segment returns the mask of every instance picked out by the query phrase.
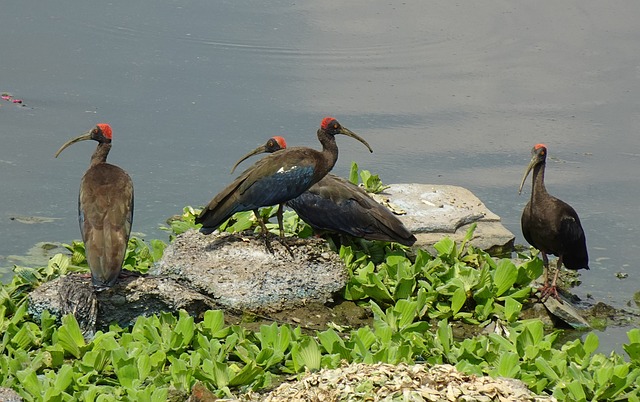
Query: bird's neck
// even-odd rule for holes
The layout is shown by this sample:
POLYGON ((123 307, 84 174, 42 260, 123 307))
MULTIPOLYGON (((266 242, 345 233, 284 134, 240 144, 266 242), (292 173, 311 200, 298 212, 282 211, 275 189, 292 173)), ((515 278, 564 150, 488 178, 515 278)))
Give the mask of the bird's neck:
POLYGON ((111 143, 99 143, 95 151, 92 156, 90 166, 94 166, 101 163, 105 163, 109 152, 111 148, 111 143))
POLYGON ((326 134, 323 130, 318 130, 317 136, 323 148, 322 151, 324 163, 317 173, 320 177, 324 177, 334 166, 337 160, 338 156, 338 148, 334 136, 326 134))
POLYGON ((535 198, 541 196, 547 195, 547 192, 544 183, 545 163, 540 163, 534 167, 533 171, 532 184, 532 190, 531 194, 532 198, 535 198))

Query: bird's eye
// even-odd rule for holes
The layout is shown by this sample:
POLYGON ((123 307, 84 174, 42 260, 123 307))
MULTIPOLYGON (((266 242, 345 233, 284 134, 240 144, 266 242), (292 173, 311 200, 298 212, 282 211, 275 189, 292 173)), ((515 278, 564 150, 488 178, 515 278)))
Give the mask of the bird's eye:
POLYGON ((339 124, 337 123, 338 122, 334 123, 334 129, 338 129, 339 128, 339 124))

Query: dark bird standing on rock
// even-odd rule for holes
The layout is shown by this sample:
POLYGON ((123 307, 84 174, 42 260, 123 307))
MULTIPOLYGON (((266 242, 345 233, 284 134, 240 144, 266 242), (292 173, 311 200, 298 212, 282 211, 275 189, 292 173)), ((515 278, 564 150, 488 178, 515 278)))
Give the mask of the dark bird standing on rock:
POLYGON ((106 162, 112 140, 112 128, 107 124, 98 124, 95 128, 84 134, 65 143, 55 154, 56 159, 65 148, 79 141, 94 140, 99 143, 91 158, 90 166, 81 179, 78 207, 80 230, 85 246, 86 257, 90 268, 94 287, 101 288, 113 286, 121 272, 131 230, 134 202, 132 181, 129 175, 119 167, 106 162))
POLYGON ((283 204, 293 198, 297 197, 323 178, 334 166, 338 157, 338 148, 334 137, 339 134, 346 135, 356 139, 365 145, 372 152, 371 148, 367 142, 351 131, 343 127, 333 117, 324 117, 316 134, 323 147, 322 151, 304 147, 293 147, 268 155, 246 170, 229 185, 213 198, 196 219, 196 223, 202 224, 201 232, 207 234, 211 233, 236 212, 253 210, 260 223, 269 249, 266 226, 259 216, 257 208, 279 204, 277 215, 281 239, 285 237, 282 222, 283 204))
MULTIPOLYGON (((329 173, 317 183, 299 196, 288 201, 286 205, 294 209, 301 219, 317 230, 324 230, 366 239, 395 242, 408 246, 415 244, 416 238, 393 213, 370 197, 365 190, 344 179, 329 173)), ((254 155, 262 153, 272 153, 286 148, 286 143, 283 137, 276 136, 269 139, 265 145, 257 148, 239 160, 234 167, 232 171, 244 160, 254 155)))
POLYGON ((545 269, 545 282, 541 290, 541 299, 552 295, 558 299, 556 284, 559 271, 562 265, 571 270, 588 269, 588 257, 585 234, 577 214, 571 206, 547 193, 544 183, 544 179, 547 151, 546 145, 538 144, 532 148, 532 158, 525 172, 519 190, 519 194, 529 173, 533 169, 531 198, 525 207, 521 219, 522 232, 525 238, 530 244, 541 252, 545 269), (549 271, 547 254, 558 255, 557 268, 550 286, 549 284, 549 271))

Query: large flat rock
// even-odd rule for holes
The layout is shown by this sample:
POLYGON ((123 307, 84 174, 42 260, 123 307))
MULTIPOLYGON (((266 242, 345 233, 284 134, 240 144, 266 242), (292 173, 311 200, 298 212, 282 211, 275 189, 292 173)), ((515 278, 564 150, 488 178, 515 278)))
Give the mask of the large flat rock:
POLYGON ((337 253, 330 251, 324 239, 309 239, 287 238, 287 244, 291 250, 292 256, 277 239, 272 239, 271 243, 274 253, 268 251, 261 236, 223 233, 204 235, 193 229, 176 237, 175 241, 165 249, 162 259, 158 262, 155 274, 168 277, 215 300, 225 309, 266 313, 288 309, 309 303, 324 303, 332 299, 333 293, 341 290, 346 284, 348 277, 344 263, 337 253))
POLYGON ((418 240, 414 247, 431 249, 432 244, 447 236, 458 242, 462 240, 473 223, 477 225, 471 244, 488 252, 500 254, 512 250, 515 236, 502 225, 500 217, 488 209, 471 191, 459 186, 423 184, 409 183, 411 184, 393 184, 380 195, 387 198, 391 204, 406 212, 398 217, 408 229, 412 231, 418 240))

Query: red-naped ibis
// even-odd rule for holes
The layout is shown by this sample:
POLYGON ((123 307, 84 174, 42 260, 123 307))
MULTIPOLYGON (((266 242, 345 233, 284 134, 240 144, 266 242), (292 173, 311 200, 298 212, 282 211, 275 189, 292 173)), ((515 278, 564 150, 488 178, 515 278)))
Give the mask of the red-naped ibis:
POLYGON ((571 270, 588 269, 588 257, 585 234, 576 211, 568 204, 550 195, 546 190, 544 183, 544 177, 547 153, 547 147, 543 144, 538 144, 533 147, 531 160, 525 172, 519 190, 519 194, 530 171, 533 170, 531 199, 525 206, 521 219, 521 226, 524 237, 530 244, 541 252, 545 269, 545 283, 541 291, 541 297, 545 298, 551 295, 558 298, 556 284, 559 271, 562 265, 571 270), (547 254, 552 254, 558 256, 557 267, 551 286, 549 284, 549 266, 547 254))
MULTIPOLYGON (((371 240, 378 240, 398 243, 408 246, 415 244, 416 238, 392 212, 369 196, 365 190, 344 179, 330 173, 299 196, 286 202, 286 205, 295 210, 299 217, 316 230, 323 230, 371 240)), ((257 148, 239 160, 233 168, 251 156, 261 153, 272 153, 286 148, 286 143, 283 137, 276 136, 271 138, 262 146, 257 148)))
POLYGON ((86 257, 90 268, 94 287, 101 288, 113 286, 121 272, 132 224, 134 203, 133 183, 129 175, 119 167, 106 162, 112 140, 112 128, 107 124, 98 124, 95 128, 65 143, 55 154, 56 159, 65 148, 79 141, 92 140, 99 142, 91 158, 90 166, 81 179, 78 207, 80 230, 85 246, 86 257))
POLYGON ((213 198, 196 219, 196 223, 202 224, 201 232, 207 234, 211 233, 236 212, 253 210, 261 225, 269 249, 265 224, 259 217, 258 208, 266 206, 279 205, 277 214, 280 231, 280 237, 284 238, 282 220, 283 204, 289 200, 298 196, 322 179, 334 166, 338 157, 338 148, 334 137, 339 134, 346 135, 356 139, 362 143, 372 152, 371 148, 366 141, 339 123, 335 118, 325 116, 316 134, 322 146, 322 151, 304 147, 293 147, 266 156, 247 169, 229 185, 213 198))

